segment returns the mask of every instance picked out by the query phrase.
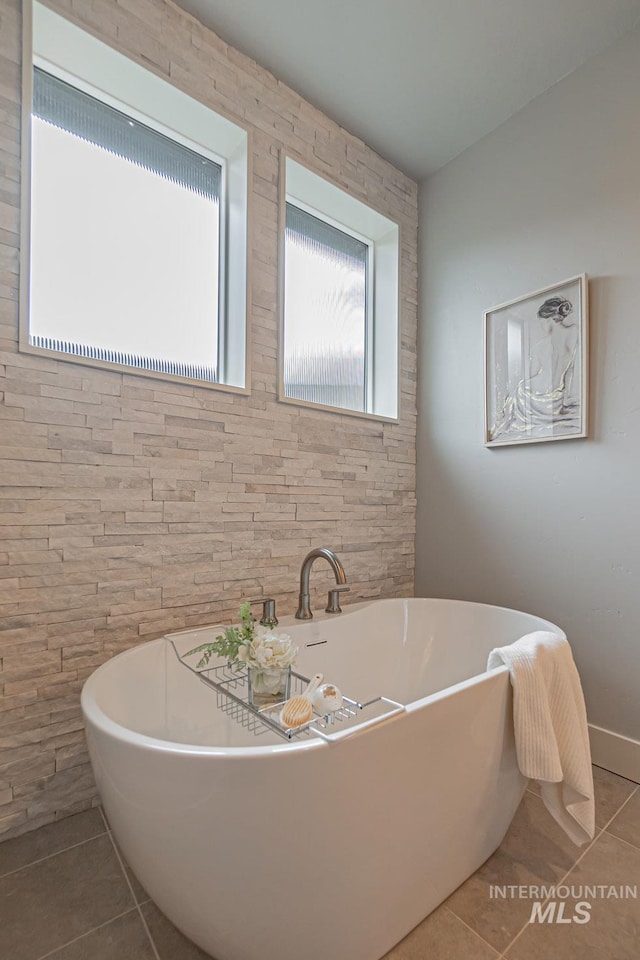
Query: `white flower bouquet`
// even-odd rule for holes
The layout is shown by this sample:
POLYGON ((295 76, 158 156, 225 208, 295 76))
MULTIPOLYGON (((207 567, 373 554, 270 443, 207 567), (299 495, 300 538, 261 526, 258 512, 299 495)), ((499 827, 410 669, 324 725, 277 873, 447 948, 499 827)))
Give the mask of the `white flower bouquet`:
POLYGON ((264 670, 277 669, 282 669, 292 666, 296 660, 298 650, 288 634, 276 633, 270 629, 260 625, 254 628, 254 638, 238 646, 237 660, 249 666, 264 670))
POLYGON ((184 656, 190 656, 200 652, 201 658, 197 664, 198 669, 207 666, 214 654, 226 658, 231 665, 247 666, 249 681, 249 700, 257 705, 262 697, 266 703, 270 699, 287 698, 289 693, 290 669, 297 659, 298 649, 288 634, 276 632, 270 628, 255 624, 249 603, 244 602, 239 609, 240 625, 228 628, 212 642, 202 644, 187 652, 184 656))

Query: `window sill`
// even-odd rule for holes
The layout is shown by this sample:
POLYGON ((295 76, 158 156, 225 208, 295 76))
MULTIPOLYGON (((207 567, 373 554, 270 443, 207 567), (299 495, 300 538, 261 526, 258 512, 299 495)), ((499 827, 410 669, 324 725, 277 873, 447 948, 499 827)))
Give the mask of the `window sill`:
POLYGON ((392 418, 378 414, 358 411, 340 407, 336 407, 289 397, 280 394, 277 399, 281 403, 298 407, 301 407, 323 413, 337 414, 344 416, 378 422, 396 424, 400 422, 400 417, 392 418))
POLYGON ((80 356, 60 351, 51 350, 35 346, 21 341, 19 345, 19 352, 22 353, 70 363, 78 366, 96 368, 101 370, 120 374, 124 373, 137 377, 142 377, 160 382, 168 382, 194 386, 204 389, 226 392, 238 395, 250 396, 249 372, 247 370, 246 387, 240 387, 229 384, 185 377, 143 368, 80 356))

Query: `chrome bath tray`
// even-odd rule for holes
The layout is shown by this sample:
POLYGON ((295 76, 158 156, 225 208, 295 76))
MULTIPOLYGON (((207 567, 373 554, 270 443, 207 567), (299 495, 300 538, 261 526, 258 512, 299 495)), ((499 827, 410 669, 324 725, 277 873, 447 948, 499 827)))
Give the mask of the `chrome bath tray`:
MULTIPOLYGON (((343 704, 340 710, 321 716, 314 714, 312 720, 300 726, 289 728, 280 723, 279 715, 285 701, 258 708, 248 701, 248 674, 245 665, 224 664, 199 669, 187 662, 179 652, 173 639, 167 638, 179 662, 198 677, 201 682, 216 692, 217 707, 256 736, 271 730, 287 741, 316 737, 331 742, 342 739, 404 711, 404 705, 381 695, 363 703, 343 695, 343 704)), ((310 682, 308 677, 291 670, 291 696, 302 693, 310 682)))

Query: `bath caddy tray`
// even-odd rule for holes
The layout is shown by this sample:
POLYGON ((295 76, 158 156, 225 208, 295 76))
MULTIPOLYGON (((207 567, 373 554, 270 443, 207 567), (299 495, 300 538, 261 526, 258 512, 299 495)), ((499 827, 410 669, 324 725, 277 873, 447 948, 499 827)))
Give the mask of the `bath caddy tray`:
MULTIPOLYGON (((218 708, 257 736, 270 730, 287 740, 316 737, 332 742, 338 740, 404 711, 404 705, 385 697, 380 696, 363 703, 344 696, 341 709, 322 717, 315 714, 310 722, 291 729, 283 726, 279 719, 283 702, 256 709, 248 700, 248 678, 246 668, 226 664, 199 669, 187 662, 179 652, 173 640, 168 639, 179 662, 187 669, 198 676, 199 680, 215 691, 218 708)), ((302 693, 310 679, 292 670, 291 675, 291 695, 302 693)))

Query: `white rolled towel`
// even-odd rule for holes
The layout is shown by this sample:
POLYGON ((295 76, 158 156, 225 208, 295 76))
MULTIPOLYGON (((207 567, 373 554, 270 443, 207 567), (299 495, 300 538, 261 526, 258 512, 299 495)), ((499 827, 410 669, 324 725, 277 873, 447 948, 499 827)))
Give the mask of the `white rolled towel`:
POLYGON ((581 845, 594 837, 594 791, 586 712, 581 684, 569 644, 565 638, 547 631, 535 631, 509 645, 492 650, 488 659, 488 670, 505 664, 509 669, 514 699, 514 725, 518 764, 523 775, 540 781, 543 802, 553 817, 576 844, 581 845))

